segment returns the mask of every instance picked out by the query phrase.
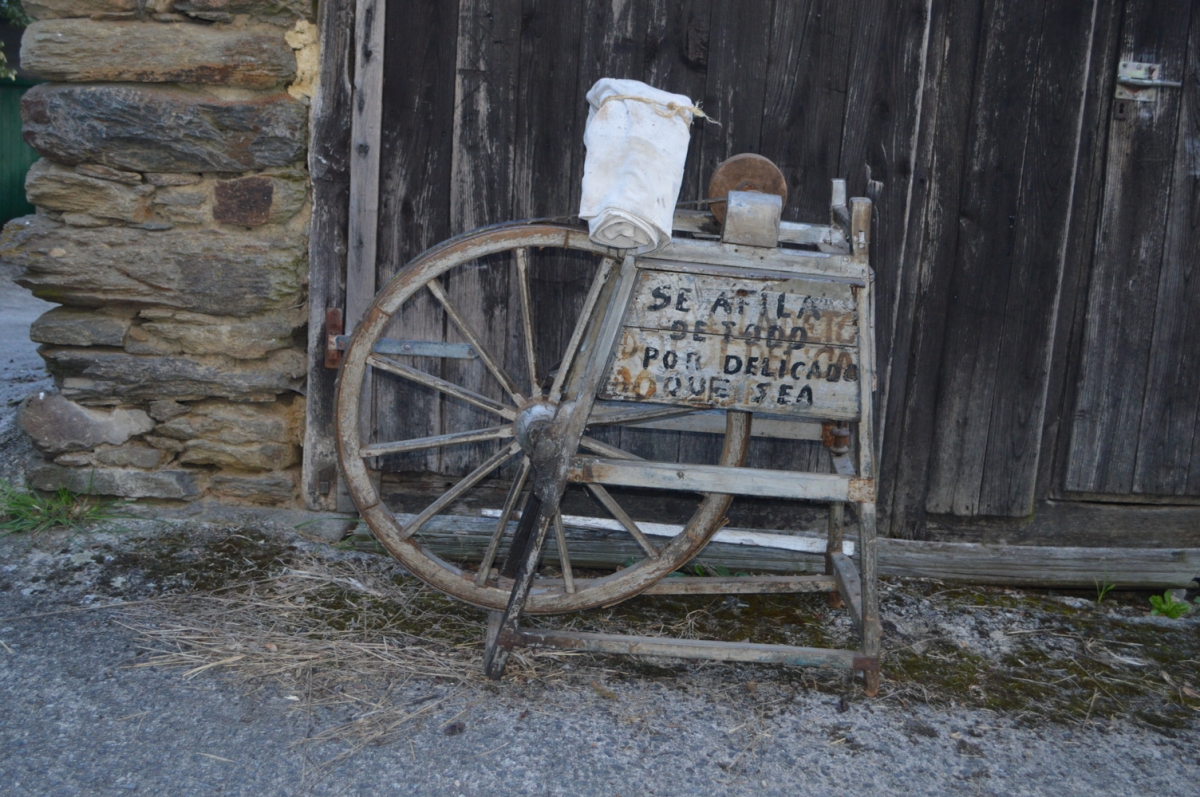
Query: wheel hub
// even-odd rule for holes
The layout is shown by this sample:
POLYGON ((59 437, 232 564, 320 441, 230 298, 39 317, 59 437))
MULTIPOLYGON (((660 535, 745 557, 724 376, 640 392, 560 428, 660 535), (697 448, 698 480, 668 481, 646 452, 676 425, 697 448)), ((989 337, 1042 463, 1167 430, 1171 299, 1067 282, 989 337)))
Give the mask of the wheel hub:
POLYGON ((558 406, 543 399, 532 399, 524 404, 517 414, 514 423, 514 436, 535 466, 541 465, 552 459, 558 452, 560 448, 555 431, 558 406))

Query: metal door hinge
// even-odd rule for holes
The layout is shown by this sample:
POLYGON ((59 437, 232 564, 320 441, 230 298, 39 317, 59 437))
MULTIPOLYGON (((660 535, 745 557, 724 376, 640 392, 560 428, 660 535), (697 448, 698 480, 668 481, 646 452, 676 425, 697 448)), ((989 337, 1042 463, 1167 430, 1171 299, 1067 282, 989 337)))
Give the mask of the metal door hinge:
POLYGON ((318 490, 321 495, 327 496, 331 491, 337 476, 336 468, 331 466, 320 470, 318 477, 318 490))
POLYGON ((1182 82, 1162 79, 1162 66, 1157 64, 1129 61, 1120 61, 1116 81, 1115 98, 1119 100, 1129 100, 1137 102, 1150 102, 1157 101, 1157 88, 1177 88, 1182 86, 1182 82))
POLYGON ((338 337, 344 333, 344 324, 342 310, 338 308, 327 308, 325 318, 325 360, 324 364, 326 368, 337 369, 340 365, 342 357, 342 350, 338 345, 338 337))

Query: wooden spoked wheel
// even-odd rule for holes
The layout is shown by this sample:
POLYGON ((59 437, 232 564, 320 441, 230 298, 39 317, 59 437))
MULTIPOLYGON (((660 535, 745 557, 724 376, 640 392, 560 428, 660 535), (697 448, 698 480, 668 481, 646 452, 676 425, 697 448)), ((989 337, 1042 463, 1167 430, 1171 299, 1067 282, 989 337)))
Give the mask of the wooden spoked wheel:
MULTIPOLYGON (((521 413, 572 405, 570 373, 585 361, 587 321, 603 311, 606 287, 620 262, 621 253, 592 244, 583 230, 558 225, 513 223, 482 229, 437 245, 411 262, 378 294, 356 330, 344 357, 337 393, 337 438, 340 462, 351 497, 376 537, 410 572, 438 590, 481 608, 504 609, 514 582, 497 572, 533 478, 531 460, 516 438, 515 422, 521 413), (404 506, 372 479, 369 465, 387 457, 406 459, 408 468, 435 474, 437 487, 420 501, 424 507, 404 506), (454 563, 430 552, 430 538, 465 525, 486 526, 491 540, 473 564, 454 563), (552 275, 574 274, 576 283, 589 286, 579 310, 577 297, 562 296, 553 307, 534 306, 537 269, 552 275), (402 339, 414 326, 424 328, 424 340, 472 348, 474 359, 435 357, 446 350, 418 346, 413 354, 387 353, 405 349, 402 339), (388 413, 401 414, 386 430, 367 427, 388 413), (476 498, 486 487, 495 498, 494 506, 481 508, 476 498), (380 401, 382 386, 409 398, 380 401), (412 432, 414 416, 424 424, 424 432, 412 432)), ((567 514, 567 525, 596 521, 637 542, 641 555, 613 574, 595 578, 575 577, 561 510, 556 514, 550 539, 560 552, 560 572, 539 571, 524 611, 537 614, 554 614, 616 603, 641 592, 691 559, 723 524, 730 495, 677 494, 675 536, 647 535, 620 498, 598 484, 568 486, 580 493, 587 489, 594 519, 567 514)), ((595 430, 663 415, 664 407, 630 403, 618 411, 594 409, 578 450, 595 456, 638 459, 632 453, 593 437, 595 430)), ((735 467, 743 462, 750 435, 749 414, 730 411, 717 463, 735 467)))

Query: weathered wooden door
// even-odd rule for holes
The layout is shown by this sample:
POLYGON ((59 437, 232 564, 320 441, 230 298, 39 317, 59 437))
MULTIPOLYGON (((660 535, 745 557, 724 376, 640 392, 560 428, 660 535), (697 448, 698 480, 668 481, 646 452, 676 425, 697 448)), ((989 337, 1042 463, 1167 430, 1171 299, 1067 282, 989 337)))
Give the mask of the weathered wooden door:
POLYGON ((1106 173, 1093 256, 1073 414, 1064 426, 1068 437, 1061 497, 1095 500, 1187 502, 1200 496, 1200 147, 1200 5, 1190 0, 1131 0, 1125 4, 1115 92, 1109 121, 1106 173), (1164 84, 1145 88, 1137 85, 1138 79, 1164 84))

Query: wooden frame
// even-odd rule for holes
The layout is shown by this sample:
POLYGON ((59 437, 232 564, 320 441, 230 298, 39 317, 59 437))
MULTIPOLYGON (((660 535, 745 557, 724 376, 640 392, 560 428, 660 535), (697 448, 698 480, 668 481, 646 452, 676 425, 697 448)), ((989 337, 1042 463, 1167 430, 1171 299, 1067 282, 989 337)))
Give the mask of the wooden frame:
MULTIPOLYGON (((484 669, 498 677, 514 644, 552 644, 551 637, 523 635, 519 620, 526 611, 549 613, 610 604, 639 593, 831 591, 848 611, 862 639, 855 651, 818 651, 715 642, 679 647, 681 656, 845 665, 864 672, 869 693, 877 691, 880 632, 878 611, 872 411, 875 378, 869 200, 855 199, 846 208, 843 183, 835 181, 831 225, 785 225, 784 234, 801 234, 829 252, 778 248, 778 206, 753 199, 732 203, 725 227, 768 230, 769 238, 736 244, 679 238, 645 261, 599 248, 574 228, 518 223, 488 228, 442 243, 417 259, 384 289, 366 311, 347 351, 338 393, 338 447, 349 493, 375 535, 411 572, 449 594, 495 611, 488 635, 484 669), (729 295, 760 298, 762 307, 738 318, 762 318, 736 337, 727 329, 723 344, 746 354, 763 345, 784 346, 784 326, 798 333, 824 319, 823 332, 812 326, 813 344, 845 351, 821 368, 801 334, 788 334, 788 351, 813 362, 808 373, 778 364, 776 380, 807 380, 807 403, 786 401, 783 388, 771 406, 775 413, 790 412, 798 423, 828 418, 837 474, 743 468, 752 405, 727 406, 714 385, 702 401, 694 395, 657 399, 678 407, 725 408, 727 433, 721 464, 709 466, 647 461, 583 434, 599 394, 615 399, 595 417, 601 424, 662 414, 638 394, 610 388, 621 383, 626 346, 651 356, 654 324, 683 324, 640 314, 633 307, 691 313, 683 298, 699 278, 730 281, 729 295), (548 391, 538 379, 528 288, 520 292, 531 398, 490 352, 443 285, 462 265, 492 263, 511 250, 518 275, 527 280, 530 248, 563 247, 603 256, 548 391), (830 502, 826 577, 762 577, 740 583, 725 579, 689 579, 687 584, 664 584, 660 579, 682 566, 716 533, 733 494, 830 502), (449 325, 478 353, 478 361, 501 389, 503 402, 375 352, 377 343, 411 298, 427 289, 442 307, 449 325), (478 408, 501 425, 405 440, 368 443, 363 399, 377 370, 478 408), (375 456, 483 441, 502 445, 418 513, 401 517, 389 508, 365 464, 375 456), (475 577, 427 553, 414 535, 517 456, 522 463, 475 577), (642 563, 601 580, 574 578, 559 501, 569 481, 583 483, 642 549, 642 563), (704 495, 694 519, 661 548, 649 539, 603 485, 628 485, 704 495), (842 504, 854 502, 859 520, 858 565, 843 551, 842 504), (535 580, 542 548, 553 530, 563 578, 535 580), (673 303, 656 299, 671 276, 692 281, 673 303), (507 560, 496 577, 488 573, 502 535, 513 533, 507 560), (734 207, 747 215, 774 211, 773 227, 742 220, 734 207), (527 478, 531 487, 518 523, 509 523, 527 478), (848 420, 857 424, 856 459, 850 457, 848 420), (843 373, 854 400, 838 384, 843 373), (501 613, 497 601, 503 594, 508 605, 501 613), (573 454, 579 448, 602 456, 573 454)), ((558 640, 571 648, 673 651, 675 640, 602 639, 584 634, 558 640)), ((763 387, 768 371, 731 371, 725 357, 724 383, 763 387)), ((697 322, 671 339, 716 345, 721 341, 697 322)), ((691 368, 714 367, 720 358, 711 353, 687 359, 691 368)), ((734 313, 729 301, 717 299, 711 312, 734 313)))

